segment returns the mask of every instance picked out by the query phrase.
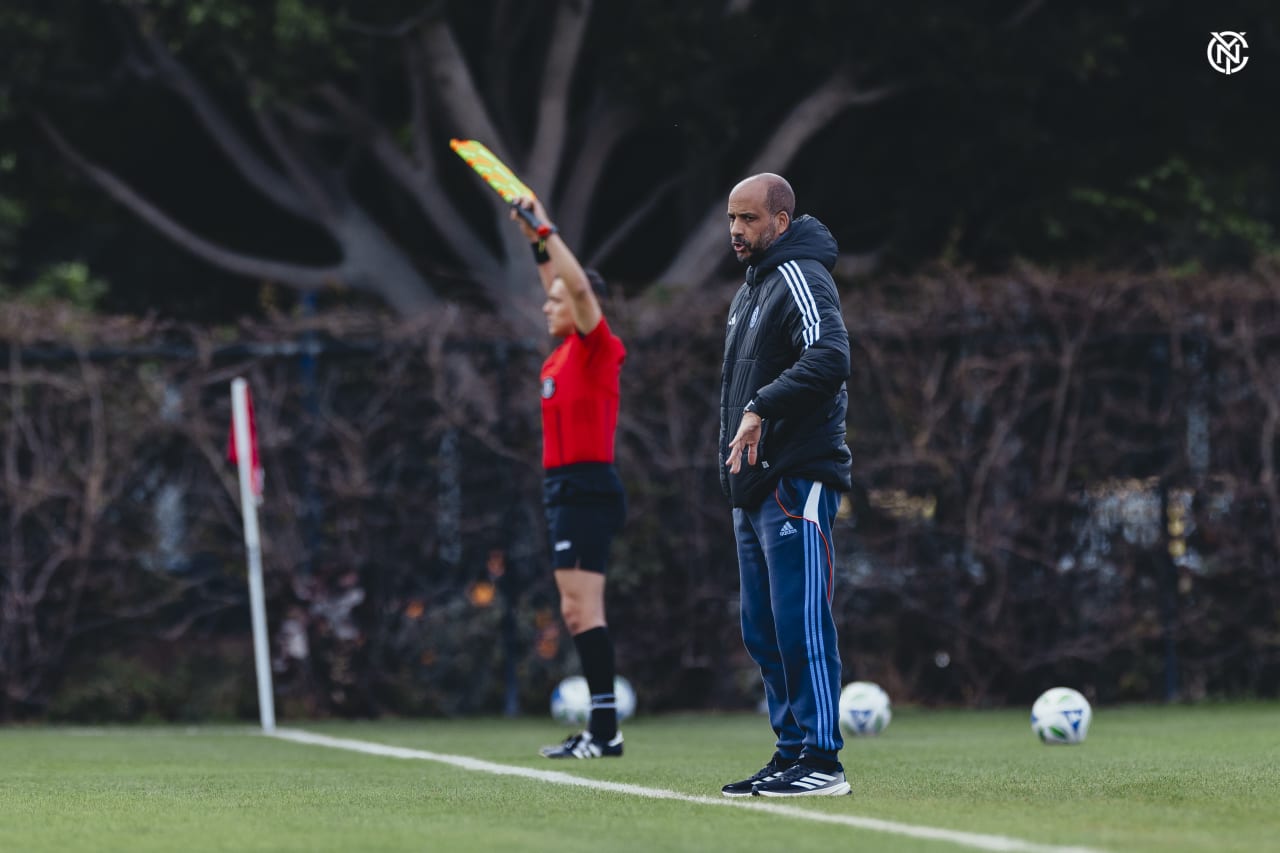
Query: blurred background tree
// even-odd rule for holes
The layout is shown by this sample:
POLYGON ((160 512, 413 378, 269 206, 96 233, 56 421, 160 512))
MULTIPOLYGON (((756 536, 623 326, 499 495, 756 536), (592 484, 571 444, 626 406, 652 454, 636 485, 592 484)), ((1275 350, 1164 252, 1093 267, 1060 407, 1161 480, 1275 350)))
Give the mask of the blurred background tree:
POLYGON ((242 558, 233 474, 225 459, 228 378, 252 376, 269 472, 269 593, 283 694, 309 713, 447 713, 540 706, 567 662, 540 536, 535 376, 543 344, 525 339, 538 295, 528 253, 494 197, 447 147, 450 136, 482 138, 538 188, 573 247, 633 296, 611 309, 630 355, 618 439, 633 512, 611 580, 622 664, 654 707, 754 705, 759 682, 737 636, 735 566, 716 474, 714 417, 724 305, 735 283, 723 215, 727 189, 752 171, 783 171, 844 247, 837 272, 854 347, 850 436, 859 483, 839 538, 841 649, 850 669, 919 702, 1028 701, 1044 685, 1072 680, 1102 700, 1275 694, 1279 680, 1280 405, 1276 26, 1261 0, 1198 6, 1166 0, 872 4, 859 0, 602 2, 250 0, 12 0, 0 7, 0 486, 0 612, 0 718, 48 715, 70 719, 251 715, 242 558), (1227 77, 1205 61, 1210 32, 1245 32, 1250 65, 1227 77))
POLYGON ((448 299, 490 305, 515 320, 536 311, 524 246, 499 209, 447 147, 450 136, 479 137, 506 158, 544 198, 573 246, 631 292, 703 284, 733 270, 723 243, 723 196, 736 179, 761 169, 785 172, 797 186, 802 208, 827 220, 845 251, 840 272, 907 271, 938 259, 994 271, 1022 258, 1046 265, 1240 267, 1275 249, 1280 183, 1274 161, 1278 121, 1267 94, 1278 91, 1275 18, 1260 0, 1208 5, 1156 0, 878 4, 829 0, 644 3, 392 2, 201 0, 20 0, 0 12, 0 176, 0 246, 13 283, 35 282, 47 267, 75 261, 109 287, 98 302, 106 310, 218 319, 293 302, 297 290, 320 290, 330 301, 372 301, 409 314, 448 299), (1246 31, 1255 60, 1239 75, 1219 75, 1204 59, 1210 32, 1246 31))

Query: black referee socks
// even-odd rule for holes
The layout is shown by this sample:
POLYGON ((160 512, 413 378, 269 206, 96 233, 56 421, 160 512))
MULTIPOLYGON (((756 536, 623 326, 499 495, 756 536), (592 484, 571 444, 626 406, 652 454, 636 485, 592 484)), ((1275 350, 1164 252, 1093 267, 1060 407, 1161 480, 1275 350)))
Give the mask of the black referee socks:
POLYGON ((617 733, 616 699, 614 693, 614 648, 606 625, 582 632, 573 637, 579 656, 583 672, 591 694, 591 712, 589 729, 596 742, 608 743, 617 733))

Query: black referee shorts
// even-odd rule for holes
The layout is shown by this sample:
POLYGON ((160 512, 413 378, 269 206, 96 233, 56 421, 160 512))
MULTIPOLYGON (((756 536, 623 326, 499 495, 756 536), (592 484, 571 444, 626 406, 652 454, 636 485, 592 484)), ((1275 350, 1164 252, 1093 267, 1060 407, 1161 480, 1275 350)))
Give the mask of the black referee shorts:
POLYGON ((625 492, 613 466, 601 463, 580 463, 548 470, 544 484, 544 502, 547 525, 550 562, 553 569, 577 568, 605 574, 612 540, 621 529, 626 515, 625 492))

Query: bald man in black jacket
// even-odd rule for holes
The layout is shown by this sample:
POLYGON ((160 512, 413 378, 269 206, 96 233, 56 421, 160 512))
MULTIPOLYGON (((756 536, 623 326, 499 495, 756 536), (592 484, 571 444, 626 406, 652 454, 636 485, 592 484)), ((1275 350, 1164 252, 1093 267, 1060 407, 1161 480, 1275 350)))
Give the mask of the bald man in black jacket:
POLYGON ((720 410, 721 485, 733 508, 741 584, 741 619, 745 645, 761 669, 776 745, 770 762, 753 776, 723 786, 724 796, 768 796, 839 795, 851 791, 838 756, 843 743, 838 721, 841 666, 830 605, 834 575, 831 526, 842 493, 851 489, 851 456, 845 440, 848 398, 845 383, 850 371, 848 334, 831 274, 839 250, 827 227, 811 216, 794 217, 794 193, 785 178, 763 173, 740 182, 729 195, 728 214, 732 247, 739 260, 749 264, 745 281, 732 302, 727 327, 720 410))

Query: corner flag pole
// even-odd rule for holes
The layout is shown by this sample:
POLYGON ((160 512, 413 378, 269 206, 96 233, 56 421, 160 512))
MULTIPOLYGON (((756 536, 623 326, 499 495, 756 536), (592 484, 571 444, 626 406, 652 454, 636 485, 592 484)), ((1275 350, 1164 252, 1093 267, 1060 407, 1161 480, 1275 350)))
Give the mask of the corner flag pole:
POLYGON ((245 540, 248 559, 248 574, 257 684, 261 724, 264 732, 270 733, 275 731, 275 714, 269 656, 260 540, 253 466, 255 456, 250 428, 248 385, 242 377, 232 381, 232 399, 234 446, 236 452, 245 540))

